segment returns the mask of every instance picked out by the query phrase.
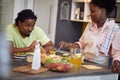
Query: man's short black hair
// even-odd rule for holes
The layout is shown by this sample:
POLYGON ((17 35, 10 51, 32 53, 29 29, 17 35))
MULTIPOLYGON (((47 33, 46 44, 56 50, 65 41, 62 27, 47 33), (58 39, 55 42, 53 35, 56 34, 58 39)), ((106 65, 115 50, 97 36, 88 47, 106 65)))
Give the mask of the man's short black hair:
POLYGON ((104 8, 106 10, 106 14, 109 15, 113 10, 115 8, 116 0, 91 0, 90 5, 91 3, 101 8, 104 8))
POLYGON ((37 17, 31 9, 26 9, 22 10, 22 11, 18 13, 17 18, 15 19, 15 23, 18 27, 18 21, 24 22, 26 19, 35 19, 36 22, 37 18, 37 17))

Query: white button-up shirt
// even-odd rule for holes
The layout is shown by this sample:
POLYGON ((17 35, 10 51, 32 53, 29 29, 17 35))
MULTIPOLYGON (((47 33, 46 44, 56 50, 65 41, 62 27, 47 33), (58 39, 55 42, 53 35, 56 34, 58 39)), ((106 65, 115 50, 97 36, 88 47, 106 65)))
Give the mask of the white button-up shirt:
MULTIPOLYGON (((85 58, 86 59, 90 61, 97 62, 95 63, 103 64, 107 65, 108 60, 108 56, 107 56, 104 54, 100 52, 100 48, 99 45, 101 45, 103 40, 104 40, 105 37, 109 28, 109 26, 105 25, 104 30, 102 28, 104 27, 98 28, 96 24, 90 23, 89 23, 86 28, 84 32, 79 40, 79 42, 77 42, 79 45, 81 49, 82 47, 85 58)), ((113 49, 111 53, 112 53, 114 59, 120 60, 120 37, 119 38, 120 34, 120 30, 116 32, 113 39, 112 44, 113 49)), ((104 23, 107 24, 108 20, 107 22, 104 23)))

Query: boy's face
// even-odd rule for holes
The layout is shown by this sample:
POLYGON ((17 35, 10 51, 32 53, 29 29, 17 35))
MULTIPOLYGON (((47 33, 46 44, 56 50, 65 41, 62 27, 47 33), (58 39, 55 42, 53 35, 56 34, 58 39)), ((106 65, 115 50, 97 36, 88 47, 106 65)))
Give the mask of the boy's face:
POLYGON ((35 22, 37 22, 33 19, 27 19, 23 22, 19 21, 18 23, 18 27, 19 31, 23 38, 28 37, 29 37, 31 33, 34 28, 35 22))

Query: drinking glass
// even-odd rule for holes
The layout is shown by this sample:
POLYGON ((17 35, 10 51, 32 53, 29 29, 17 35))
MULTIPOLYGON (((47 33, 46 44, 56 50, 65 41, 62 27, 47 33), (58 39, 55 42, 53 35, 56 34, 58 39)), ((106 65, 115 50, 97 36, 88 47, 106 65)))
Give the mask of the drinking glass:
POLYGON ((74 48, 70 49, 70 52, 71 54, 69 58, 69 61, 73 64, 74 68, 80 68, 82 61, 82 54, 81 54, 79 49, 77 48, 74 48))

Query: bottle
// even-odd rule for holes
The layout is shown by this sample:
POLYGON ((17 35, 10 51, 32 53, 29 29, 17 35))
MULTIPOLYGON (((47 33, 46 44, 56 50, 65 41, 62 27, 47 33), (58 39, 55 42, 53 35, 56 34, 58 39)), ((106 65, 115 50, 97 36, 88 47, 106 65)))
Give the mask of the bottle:
POLYGON ((33 55, 32 68, 34 70, 39 70, 41 67, 41 56, 40 58, 41 55, 40 44, 38 39, 36 42, 34 53, 33 55))

